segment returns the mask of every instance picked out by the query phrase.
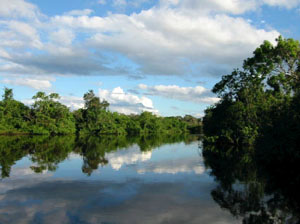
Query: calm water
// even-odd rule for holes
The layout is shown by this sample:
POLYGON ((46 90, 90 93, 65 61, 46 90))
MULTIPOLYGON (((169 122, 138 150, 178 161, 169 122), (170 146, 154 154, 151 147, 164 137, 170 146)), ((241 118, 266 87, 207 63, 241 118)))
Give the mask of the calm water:
MULTIPOLYGON (((201 144, 197 136, 175 137, 157 136, 153 138, 138 137, 134 138, 114 137, 75 139, 75 137, 57 137, 53 138, 37 137, 1 137, 0 155, 1 171, 2 178, 0 184, 0 223, 151 223, 240 223, 252 214, 261 214, 261 204, 256 204, 257 208, 246 208, 251 200, 245 196, 249 191, 249 186, 235 181, 233 185, 225 186, 203 158, 201 144)), ((266 197, 260 187, 261 195, 258 201, 266 201, 266 197)), ((285 220, 291 220, 291 215, 285 211, 287 215, 285 220)), ((265 223, 263 222, 246 222, 250 223, 265 223)))

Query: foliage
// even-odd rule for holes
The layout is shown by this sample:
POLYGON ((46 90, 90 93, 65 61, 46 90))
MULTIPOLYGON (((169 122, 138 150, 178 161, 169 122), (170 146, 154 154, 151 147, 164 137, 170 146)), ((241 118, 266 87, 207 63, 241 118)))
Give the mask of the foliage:
POLYGON ((91 89, 89 92, 84 95, 85 107, 74 112, 74 114, 76 121, 76 125, 78 133, 83 135, 88 134, 98 135, 105 134, 128 135, 150 134, 155 133, 180 133, 187 132, 187 126, 181 119, 174 117, 160 117, 153 114, 149 112, 143 112, 139 115, 128 115, 121 114, 114 112, 110 112, 108 109, 109 103, 104 100, 101 101, 98 96, 97 98, 91 89))
MULTIPOLYGON (((266 41, 254 51, 254 56, 245 60, 243 66, 243 70, 234 70, 231 74, 223 76, 221 81, 214 86, 213 91, 221 98, 220 102, 205 111, 205 116, 203 120, 203 129, 208 141, 213 141, 225 142, 236 145, 254 145, 259 138, 263 138, 267 130, 274 130, 274 125, 286 119, 290 119, 297 114, 294 108, 293 103, 299 94, 300 62, 300 45, 298 41, 291 39, 285 39, 280 37, 276 40, 277 44, 274 47, 270 42, 266 41), (289 116, 290 118, 283 118, 283 116, 289 116)), ((295 133, 298 137, 300 132, 295 133)))
POLYGON ((57 101, 60 97, 57 93, 53 93, 47 96, 44 92, 38 92, 33 98, 35 101, 32 107, 31 133, 38 134, 55 134, 53 135, 62 134, 75 133, 75 128, 74 119, 72 114, 66 106, 62 104, 57 101))
POLYGON ((28 128, 28 122, 30 113, 30 109, 22 103, 15 100, 14 101, 12 89, 9 89, 5 88, 4 92, 3 99, 0 103, 0 134, 6 133, 4 134, 19 133, 28 128))
POLYGON ((3 99, 0 103, 0 134, 61 135, 72 134, 76 133, 80 135, 101 135, 105 134, 124 135, 133 135, 161 133, 170 134, 179 134, 188 132, 195 133, 200 133, 200 124, 199 120, 189 115, 183 118, 179 117, 161 117, 145 111, 138 115, 127 115, 109 111, 109 103, 105 100, 98 98, 91 89, 83 95, 84 103, 84 108, 79 109, 71 112, 69 108, 62 104, 58 101, 60 97, 57 93, 52 93, 48 95, 43 92, 39 92, 33 97, 34 103, 29 107, 20 102, 13 99, 13 90, 5 88, 3 99))
POLYGON ((203 154, 206 166, 212 169, 212 173, 221 184, 211 193, 214 199, 221 207, 230 211, 234 216, 243 218, 243 223, 299 223, 300 208, 298 191, 300 184, 299 169, 300 153, 299 149, 300 141, 300 66, 300 43, 296 40, 279 37, 275 46, 266 41, 254 51, 254 56, 244 61, 242 70, 234 70, 231 74, 223 76, 221 81, 214 86, 213 91, 221 98, 220 102, 206 110, 203 120, 203 129, 205 137, 203 154))

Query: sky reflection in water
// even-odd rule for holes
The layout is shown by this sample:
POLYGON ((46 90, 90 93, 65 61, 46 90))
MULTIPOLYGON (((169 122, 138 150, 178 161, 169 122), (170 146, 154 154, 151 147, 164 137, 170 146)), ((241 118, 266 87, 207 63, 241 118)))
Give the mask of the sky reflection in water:
POLYGON ((231 217, 229 213, 222 210, 212 199, 210 194, 216 183, 206 172, 198 145, 198 140, 187 144, 183 142, 161 145, 152 149, 142 152, 139 145, 134 143, 127 147, 104 153, 108 163, 93 171, 90 176, 82 172, 83 156, 75 152, 71 152, 65 160, 58 164, 56 171, 45 171, 36 174, 31 168, 32 164, 30 155, 20 160, 12 167, 9 178, 2 179, 0 186, 0 223, 239 223, 237 219, 231 217))

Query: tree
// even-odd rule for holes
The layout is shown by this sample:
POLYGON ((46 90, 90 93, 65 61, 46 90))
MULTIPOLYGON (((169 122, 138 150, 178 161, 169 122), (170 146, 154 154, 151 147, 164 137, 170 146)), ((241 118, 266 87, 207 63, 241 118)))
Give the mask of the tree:
POLYGON ((206 114, 203 120, 204 126, 204 132, 210 140, 222 139, 222 141, 226 139, 231 143, 238 144, 254 144, 255 140, 262 135, 267 126, 271 128, 273 123, 281 117, 283 112, 282 108, 288 108, 293 98, 299 93, 300 59, 300 46, 299 41, 291 39, 285 39, 280 36, 276 41, 277 43, 274 47, 270 42, 266 41, 254 51, 253 57, 245 59, 242 70, 236 69, 230 74, 223 76, 221 81, 214 86, 213 91, 222 99, 219 103, 212 107, 206 110, 206 114))
POLYGON ((266 92, 270 92, 273 94, 280 93, 287 96, 299 90, 300 74, 300 46, 299 41, 291 39, 285 39, 280 36, 276 39, 277 45, 273 46, 269 41, 264 41, 264 43, 253 52, 254 56, 245 60, 243 66, 243 70, 236 69, 229 75, 223 76, 221 81, 214 86, 213 92, 223 99, 228 98, 234 100, 240 100, 240 95, 245 89, 254 88, 255 92, 258 88, 266 92))
POLYGON ((5 88, 4 91, 3 100, 6 101, 13 100, 13 90, 8 88, 5 88))
POLYGON ((49 95, 47 95, 43 92, 39 92, 34 96, 32 97, 35 101, 32 106, 32 110, 33 118, 31 123, 32 125, 32 133, 37 134, 62 134, 75 133, 75 125, 74 118, 72 114, 67 107, 59 102, 57 100, 61 97, 56 93, 52 93, 49 95))
POLYGON ((99 97, 96 97, 93 91, 94 90, 89 90, 88 92, 84 94, 83 98, 85 102, 85 107, 75 112, 75 116, 77 124, 78 130, 80 132, 99 134, 99 133, 104 132, 104 129, 107 129, 113 122, 113 120, 111 115, 107 110, 108 106, 109 108, 109 104, 106 100, 101 101, 99 97))
POLYGON ((13 90, 11 89, 5 88, 4 90, 3 99, 0 103, 0 133, 7 134, 28 132, 28 124, 27 122, 29 118, 30 111, 29 107, 26 106, 22 103, 13 99, 13 90))

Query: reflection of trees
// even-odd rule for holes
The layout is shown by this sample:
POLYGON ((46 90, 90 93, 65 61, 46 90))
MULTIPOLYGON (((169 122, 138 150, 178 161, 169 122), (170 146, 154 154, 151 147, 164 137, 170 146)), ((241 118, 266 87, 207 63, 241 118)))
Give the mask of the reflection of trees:
POLYGON ((94 170, 98 169, 99 165, 104 166, 110 162, 105 158, 106 153, 128 148, 130 145, 136 144, 139 146, 141 151, 150 151, 154 148, 158 147, 164 144, 179 142, 183 141, 185 139, 183 135, 149 135, 129 136, 125 136, 105 135, 100 137, 94 136, 87 137, 83 138, 79 138, 76 143, 75 152, 83 156, 83 162, 82 171, 90 176, 94 170))
POLYGON ((131 137, 135 139, 134 141, 139 145, 141 151, 150 151, 154 148, 158 147, 164 144, 169 144, 178 143, 183 141, 187 144, 198 140, 199 136, 195 135, 191 135, 177 134, 179 135, 173 134, 160 134, 146 135, 142 135, 134 137, 131 137))
POLYGON ((71 135, 69 136, 57 136, 53 137, 43 136, 0 136, 0 158, 1 174, 2 178, 9 177, 12 166, 19 160, 26 156, 33 162, 31 168, 35 173, 40 173, 46 170, 55 171, 60 163, 64 161, 71 152, 81 155, 83 159, 82 171, 90 176, 94 170, 98 169, 99 165, 103 166, 110 162, 105 158, 106 153, 128 148, 131 145, 136 144, 139 146, 141 151, 149 151, 164 144, 169 144, 183 141, 187 144, 197 139, 197 136, 171 135, 154 135, 126 136, 105 135, 100 137, 91 136, 75 138, 76 136, 71 135))
POLYGON ((75 137, 71 135, 72 136, 63 136, 59 137, 57 136, 49 138, 35 137, 35 141, 31 141, 29 155, 30 153, 31 161, 35 163, 31 167, 31 169, 38 173, 42 172, 46 170, 55 171, 59 163, 65 160, 72 151, 74 147, 74 143, 75 137))
POLYGON ((32 170, 39 173, 45 170, 49 170, 54 171, 57 167, 58 164, 67 158, 68 154, 72 151, 74 143, 74 137, 70 136, 57 137, 37 136, 32 137, 28 136, 0 136, 0 156, 1 174, 2 178, 8 177, 10 173, 11 167, 19 160, 26 156, 28 156, 34 164, 31 167, 32 170))
POLYGON ((28 154, 28 149, 26 148, 27 138, 21 137, 10 137, 0 136, 0 143, 1 141, 0 148, 0 157, 1 173, 1 177, 4 178, 9 176, 11 168, 16 162, 17 161, 21 159, 28 154))
POLYGON ((76 152, 83 156, 83 162, 82 171, 90 176, 94 170, 98 169, 99 164, 100 165, 105 166, 108 162, 109 161, 105 158, 105 154, 109 152, 117 150, 119 148, 126 147, 130 145, 130 142, 126 140, 126 137, 122 136, 106 136, 100 137, 90 136, 92 137, 80 138, 77 140, 76 145, 75 152, 76 152))
MULTIPOLYGON (((205 165, 211 169, 211 173, 219 184, 211 193, 214 200, 223 208, 228 210, 233 215, 238 218, 242 218, 244 223, 299 223, 299 201, 298 191, 299 185, 299 174, 293 172, 293 176, 289 176, 290 169, 294 169, 290 165, 278 167, 274 164, 269 166, 273 158, 271 155, 262 157, 255 150, 250 148, 218 147, 204 144, 203 154, 205 161, 205 165), (276 172, 280 169, 280 172, 276 172), (266 166, 268 163, 268 168, 266 166)), ((281 160, 284 161, 285 157, 282 153, 281 160)))

